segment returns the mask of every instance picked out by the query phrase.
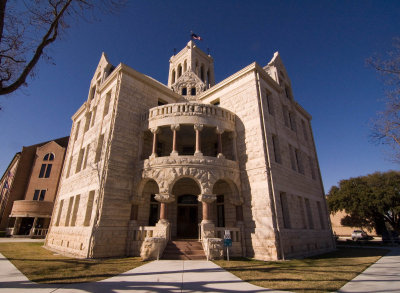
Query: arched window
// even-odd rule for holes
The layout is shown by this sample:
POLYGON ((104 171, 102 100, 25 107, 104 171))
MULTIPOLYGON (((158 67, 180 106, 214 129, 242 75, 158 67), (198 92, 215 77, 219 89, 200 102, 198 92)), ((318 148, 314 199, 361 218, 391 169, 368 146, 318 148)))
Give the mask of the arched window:
POLYGON ((175 82, 176 75, 175 68, 172 72, 172 77, 171 78, 172 82, 170 83, 174 84, 175 82))
MULTIPOLYGON (((39 174, 39 178, 49 178, 51 173, 52 165, 53 164, 42 164, 41 167, 39 174)), ((43 161, 53 161, 54 159, 54 154, 52 153, 48 153, 44 156, 43 161)))
POLYGON ((54 159, 54 154, 52 153, 47 153, 44 157, 43 161, 53 161, 54 159))
POLYGON ((178 69, 178 77, 177 75, 178 79, 182 74, 182 66, 183 65, 179 64, 178 69))

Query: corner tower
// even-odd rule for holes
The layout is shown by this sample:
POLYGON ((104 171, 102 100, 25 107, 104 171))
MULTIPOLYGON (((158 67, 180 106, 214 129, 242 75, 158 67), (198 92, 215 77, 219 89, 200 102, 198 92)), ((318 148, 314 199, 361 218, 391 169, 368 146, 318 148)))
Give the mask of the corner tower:
POLYGON ((196 95, 215 85, 213 58, 205 53, 197 47, 195 43, 191 40, 187 44, 179 53, 170 58, 170 67, 169 72, 168 85, 173 91, 182 95, 185 100, 192 101, 196 101, 196 95))

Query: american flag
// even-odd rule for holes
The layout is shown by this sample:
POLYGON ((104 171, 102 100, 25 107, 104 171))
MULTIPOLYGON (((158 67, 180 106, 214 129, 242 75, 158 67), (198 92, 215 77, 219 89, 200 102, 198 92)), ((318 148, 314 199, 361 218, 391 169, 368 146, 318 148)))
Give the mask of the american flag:
POLYGON ((203 39, 199 36, 192 32, 191 35, 191 37, 192 39, 202 41, 203 39))

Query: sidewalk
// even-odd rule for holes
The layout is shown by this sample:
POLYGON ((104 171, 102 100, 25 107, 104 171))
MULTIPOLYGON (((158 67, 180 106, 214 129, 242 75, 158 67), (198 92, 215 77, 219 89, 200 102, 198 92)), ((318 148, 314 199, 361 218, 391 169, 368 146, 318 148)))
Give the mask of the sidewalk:
POLYGON ((30 281, 23 275, 6 259, 0 253, 0 292, 15 293, 13 292, 44 293, 48 293, 52 292, 61 293, 74 293, 133 292, 139 293, 146 292, 222 292, 242 292, 261 293, 266 292, 271 293, 284 291, 275 291, 253 285, 245 282, 210 261, 196 261, 166 260, 154 261, 114 277, 97 282, 62 285, 54 284, 37 284, 30 281))
POLYGON ((338 292, 345 293, 350 293, 385 292, 400 292, 400 248, 392 248, 391 252, 390 252, 368 268, 362 273, 342 287, 338 292))
MULTIPOLYGON (((39 284, 31 282, 12 265, 4 256, 0 254, 0 293, 26 292, 31 293, 73 293, 134 292, 138 293, 147 292, 163 292, 167 293, 178 292, 243 292, 260 293, 267 292, 271 293, 288 291, 276 291, 256 286, 245 282, 211 262, 205 261, 162 260, 149 263, 108 279, 97 282, 72 284, 39 284)), ((400 292, 400 248, 392 248, 392 251, 344 286, 338 292, 342 293, 381 292, 400 292)))

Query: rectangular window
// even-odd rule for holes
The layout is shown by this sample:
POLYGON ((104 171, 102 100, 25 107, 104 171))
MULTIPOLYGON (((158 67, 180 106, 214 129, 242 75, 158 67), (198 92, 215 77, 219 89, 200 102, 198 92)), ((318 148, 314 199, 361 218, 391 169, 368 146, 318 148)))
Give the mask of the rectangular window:
POLYGON ((80 125, 81 121, 78 121, 76 125, 75 135, 74 137, 74 141, 76 141, 78 137, 79 133, 80 125))
POLYGON ((284 121, 284 125, 288 127, 289 127, 289 121, 288 110, 286 106, 283 106, 282 108, 284 121))
POLYGON ((102 135, 100 135, 97 146, 95 159, 95 163, 96 163, 100 161, 103 147, 104 135, 103 133, 102 135))
POLYGON ((59 204, 59 206, 57 218, 55 225, 58 226, 59 226, 60 221, 61 217, 61 215, 63 207, 64 200, 61 200, 59 204))
POLYGON ((302 197, 300 196, 298 196, 298 203, 300 211, 301 221, 301 227, 302 229, 306 229, 306 222, 304 206, 302 197))
POLYGON ((325 223, 323 215, 323 213, 320 202, 318 200, 317 202, 317 206, 320 222, 321 229, 325 230, 325 223))
POLYGON ((289 119, 291 131, 292 130, 296 132, 297 131, 296 120, 294 115, 293 112, 288 112, 289 119))
POLYGON ((304 138, 307 142, 308 140, 308 138, 306 125, 304 121, 305 120, 301 120, 302 127, 303 131, 304 138))
POLYGON ((281 159, 279 145, 278 137, 276 135, 272 135, 272 140, 274 155, 275 162, 280 163, 281 163, 281 159))
POLYGON ((70 175, 70 172, 72 164, 73 156, 71 156, 69 162, 67 172, 66 177, 67 179, 70 175))
POLYGON ((308 157, 310 168, 312 179, 316 179, 315 169, 314 168, 314 164, 312 159, 311 156, 308 156, 308 157))
POLYGON ((75 226, 76 224, 77 215, 79 207, 80 197, 80 195, 76 195, 78 196, 75 196, 74 208, 73 209, 71 221, 71 226, 75 226))
POLYGON ((40 193, 39 201, 43 201, 45 197, 46 191, 47 190, 41 190, 40 193))
POLYGON ((97 86, 93 86, 90 90, 89 99, 91 100, 95 97, 96 87, 97 86))
POLYGON ((33 200, 38 200, 40 192, 40 190, 35 190, 34 193, 33 200))
POLYGON ((288 206, 287 197, 286 193, 282 192, 280 193, 280 197, 282 212, 283 220, 284 224, 284 228, 289 229, 291 228, 290 218, 288 206))
POLYGON ((92 128, 95 122, 97 109, 97 106, 95 106, 92 111, 91 126, 92 128))
POLYGON ((41 167, 39 175, 39 178, 43 178, 46 170, 46 164, 42 164, 41 167))
POLYGON ((107 93, 106 96, 105 103, 104 107, 103 116, 104 117, 108 114, 109 110, 110 103, 111 97, 111 91, 107 93))
POLYGON ((95 191, 93 190, 89 192, 89 194, 86 209, 85 217, 84 222, 84 226, 89 226, 90 224, 90 223, 92 212, 94 200, 95 191))
POLYGON ((297 167, 297 169, 299 173, 304 174, 304 168, 303 166, 301 152, 297 149, 295 149, 295 155, 297 167))
POLYGON ((291 168, 295 171, 296 171, 296 161, 294 152, 294 148, 289 144, 289 152, 291 164, 291 168))
POLYGON ((266 100, 268 109, 268 113, 273 116, 274 114, 273 102, 273 98, 272 98, 270 93, 268 92, 266 92, 266 100))
POLYGON ((310 205, 310 203, 309 199, 306 198, 305 201, 306 208, 308 220, 309 227, 310 229, 314 229, 314 225, 312 213, 310 205))
POLYGON ((86 152, 84 161, 83 165, 83 169, 85 169, 87 165, 88 155, 89 157, 90 144, 88 144, 86 148, 86 152))
POLYGON ((84 132, 87 132, 89 128, 91 119, 91 114, 92 116, 91 112, 90 112, 86 114, 86 119, 85 123, 84 132))
POLYGON ((73 204, 73 198, 72 195, 69 199, 68 209, 67 210, 65 222, 65 226, 69 226, 70 222, 71 212, 73 204))
POLYGON ((79 153, 78 160, 76 168, 76 173, 80 171, 82 166, 83 157, 84 155, 85 149, 83 149, 85 148, 81 149, 79 153))
POLYGON ((45 176, 43 177, 48 178, 49 178, 51 173, 52 165, 53 164, 47 164, 46 173, 45 171, 45 176))

